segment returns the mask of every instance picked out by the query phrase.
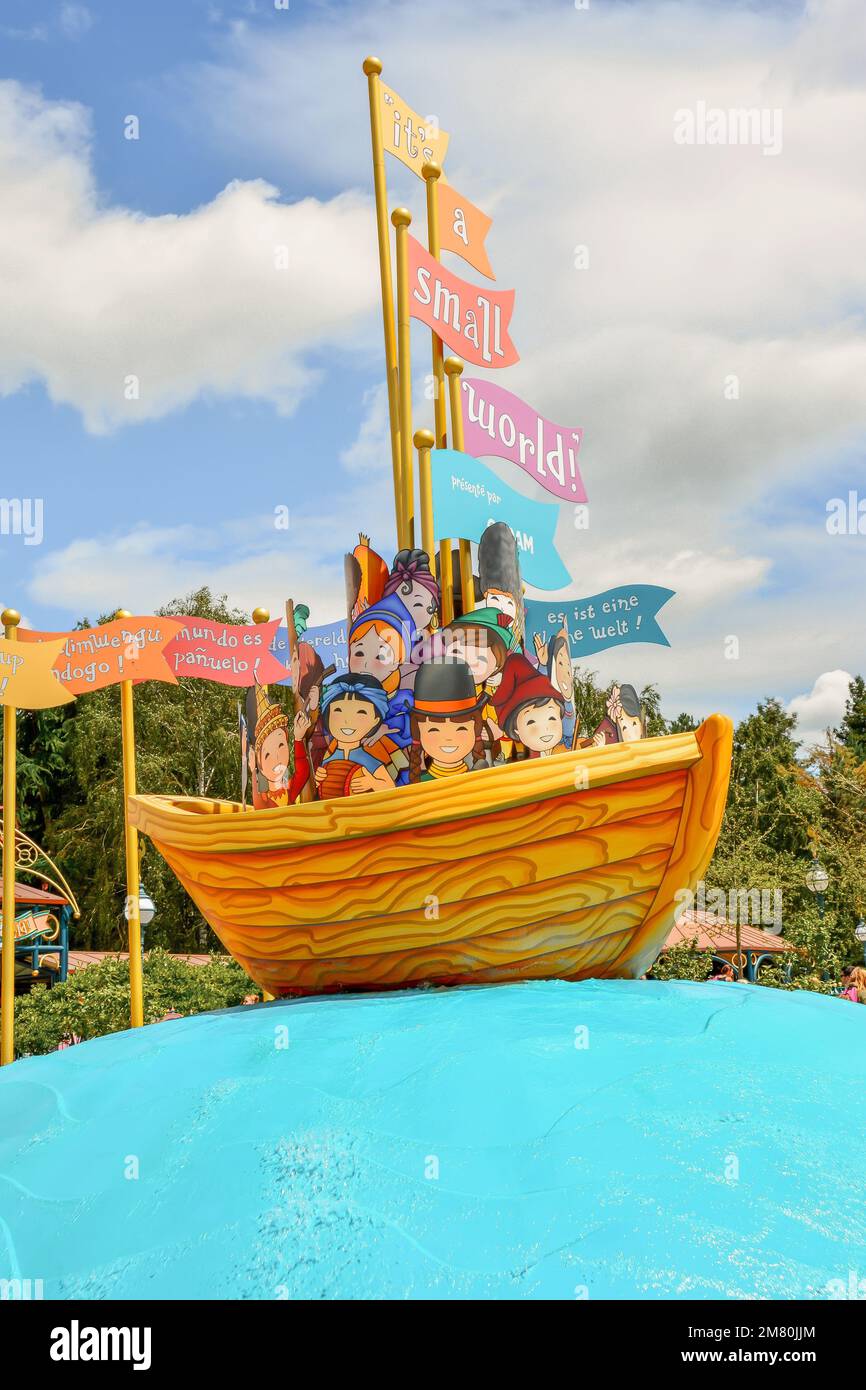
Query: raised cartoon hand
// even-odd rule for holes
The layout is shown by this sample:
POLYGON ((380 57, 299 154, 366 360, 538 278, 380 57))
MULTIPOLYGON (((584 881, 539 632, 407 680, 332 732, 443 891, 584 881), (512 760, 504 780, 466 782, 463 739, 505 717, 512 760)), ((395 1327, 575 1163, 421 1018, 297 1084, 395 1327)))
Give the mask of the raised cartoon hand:
POLYGON ((541 666, 546 666, 548 658, 548 652, 545 634, 536 633, 533 637, 537 660, 541 666))
POLYGON ((293 728, 295 741, 303 741, 311 726, 311 720, 305 711, 301 709, 297 711, 295 715, 293 728))

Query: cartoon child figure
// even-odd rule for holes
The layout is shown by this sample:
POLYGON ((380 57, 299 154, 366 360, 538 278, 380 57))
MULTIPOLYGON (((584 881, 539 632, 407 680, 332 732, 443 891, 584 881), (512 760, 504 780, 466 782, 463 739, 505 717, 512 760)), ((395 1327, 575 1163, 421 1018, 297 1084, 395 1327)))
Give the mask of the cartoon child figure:
POLYGON ((393 787, 397 771, 408 769, 408 758, 389 737, 379 735, 388 706, 388 696, 382 685, 376 678, 366 674, 349 674, 332 676, 323 687, 321 701, 322 720, 329 739, 328 750, 315 776, 320 799, 327 799, 348 794, 353 795, 393 787))
POLYGON ((574 681, 567 628, 564 624, 548 643, 542 634, 536 632, 534 640, 536 655, 540 666, 546 669, 549 680, 561 695, 564 701, 563 726, 563 740, 568 748, 574 747, 579 727, 574 701, 574 681))
POLYGON ((567 750, 563 737, 563 720, 564 700, 545 675, 537 670, 522 653, 513 653, 506 662, 495 698, 495 705, 499 721, 507 736, 523 745, 531 758, 546 757, 567 750))
POLYGON ((485 694, 482 710, 485 722, 485 734, 491 761, 501 754, 507 756, 511 753, 510 745, 502 746, 503 732, 498 723, 495 708, 495 694, 507 659, 518 643, 510 615, 495 607, 480 607, 456 619, 444 633, 446 658, 465 661, 472 672, 478 695, 485 694))
POLYGON ((423 664, 419 669, 415 686, 415 701, 412 716, 413 745, 410 757, 410 782, 431 781, 463 774, 484 763, 482 738, 483 724, 481 706, 486 696, 477 694, 473 673, 464 661, 447 659, 423 664))
POLYGON ((431 571, 429 557, 425 551, 418 549, 403 549, 395 556, 390 575, 384 587, 384 597, 395 594, 400 598, 409 615, 415 630, 416 640, 428 638, 439 627, 440 601, 439 584, 431 571))
POLYGON ((593 735, 592 742, 597 746, 619 742, 635 741, 646 737, 646 712, 633 686, 629 685, 613 685, 607 703, 607 717, 601 721, 593 735))
MULTIPOLYGON (((412 618, 400 597, 394 592, 384 597, 375 605, 365 610, 352 624, 349 631, 348 656, 350 673, 371 676, 381 683, 388 697, 383 730, 399 747, 408 749, 412 741, 410 718, 413 697, 411 690, 403 686, 401 668, 409 661, 416 632, 412 618)), ((401 785, 408 780, 408 754, 407 769, 397 777, 401 785)))
POLYGON ((259 809, 293 804, 310 778, 311 769, 304 742, 310 726, 309 718, 300 709, 295 716, 293 729, 295 770, 290 779, 289 768, 288 717, 279 705, 271 702, 264 687, 256 686, 247 693, 247 718, 243 733, 243 755, 247 757, 252 775, 254 808, 259 809), (254 731, 252 748, 248 743, 247 728, 254 731))
POLYGON ((320 766, 327 742, 320 727, 319 714, 321 691, 324 680, 334 672, 334 665, 325 668, 319 653, 310 643, 299 640, 291 657, 290 664, 293 688, 301 708, 309 718, 310 728, 307 745, 314 771, 320 766))

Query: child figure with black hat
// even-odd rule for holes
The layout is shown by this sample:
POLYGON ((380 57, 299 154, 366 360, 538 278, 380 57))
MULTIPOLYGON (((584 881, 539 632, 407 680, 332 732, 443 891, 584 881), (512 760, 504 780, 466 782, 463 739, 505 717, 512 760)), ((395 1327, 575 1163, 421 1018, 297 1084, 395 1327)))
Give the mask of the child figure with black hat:
POLYGON ((413 740, 410 758, 410 782, 427 782, 464 774, 483 762, 481 707, 486 697, 478 695, 472 671, 464 661, 448 658, 423 664, 419 669, 415 684, 415 698, 411 719, 413 740))

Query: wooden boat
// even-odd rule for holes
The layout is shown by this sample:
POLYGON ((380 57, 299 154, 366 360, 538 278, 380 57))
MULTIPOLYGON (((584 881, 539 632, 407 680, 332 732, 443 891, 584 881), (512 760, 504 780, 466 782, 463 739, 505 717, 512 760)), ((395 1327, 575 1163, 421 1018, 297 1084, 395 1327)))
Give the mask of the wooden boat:
POLYGON ((694 889, 707 867, 719 832, 728 786, 732 738, 731 721, 713 714, 697 731, 579 751, 481 771, 462 778, 274 809, 244 811, 237 803, 140 795, 130 799, 131 820, 158 848, 228 950, 259 985, 274 995, 546 978, 637 977, 651 965, 670 931, 685 889, 694 889))

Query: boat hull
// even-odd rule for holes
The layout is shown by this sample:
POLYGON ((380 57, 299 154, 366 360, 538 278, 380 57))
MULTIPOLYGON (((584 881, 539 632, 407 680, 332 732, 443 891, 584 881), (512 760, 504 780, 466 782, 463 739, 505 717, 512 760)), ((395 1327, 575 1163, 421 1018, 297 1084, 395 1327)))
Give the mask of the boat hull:
POLYGON ((224 945, 258 984, 274 996, 438 984, 490 983, 516 979, 639 976, 653 963, 683 902, 682 890, 693 889, 707 868, 721 824, 729 776, 732 735, 731 721, 714 714, 694 732, 587 750, 477 772, 466 778, 258 812, 220 801, 139 796, 130 799, 131 819, 163 855, 224 945))

